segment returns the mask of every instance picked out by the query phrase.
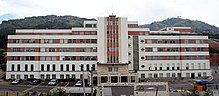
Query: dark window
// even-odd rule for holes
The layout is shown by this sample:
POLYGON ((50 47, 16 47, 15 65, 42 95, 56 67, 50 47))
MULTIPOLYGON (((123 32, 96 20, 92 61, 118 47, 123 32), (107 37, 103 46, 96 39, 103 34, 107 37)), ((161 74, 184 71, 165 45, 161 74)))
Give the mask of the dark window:
POLYGON ((80 68, 81 66, 81 71, 83 71, 84 67, 82 63, 81 65, 80 68))
POLYGON ((180 67, 177 67, 177 70, 180 70, 180 67))
POLYGON ((67 63, 66 67, 66 71, 69 71, 69 65, 67 63))
POLYGON ((64 69, 62 63, 60 66, 60 71, 64 71, 62 70, 64 69))
POLYGON ((155 70, 157 70, 157 67, 155 67, 155 70))
POLYGON ((189 70, 189 67, 186 67, 186 70, 189 70))
POLYGON ((172 70, 175 70, 175 67, 172 67, 172 70))
POLYGON ((162 67, 160 67, 160 70, 162 70, 162 67))
POLYGON ((17 71, 20 71, 20 65, 18 63, 17 67, 17 71))
POLYGON ((42 63, 41 67, 41 71, 44 71, 44 65, 42 63))
POLYGON ((53 71, 57 70, 56 69, 54 64, 53 67, 53 71))
POLYGON ((34 65, 31 65, 31 71, 34 71, 34 65))
POLYGON ((25 65, 25 71, 28 71, 28 65, 25 65))
POLYGON ((95 71, 95 64, 92 65, 92 70, 95 71))
POLYGON ((11 71, 14 71, 14 64, 12 64, 12 68, 11 71))
POLYGON ((169 70, 169 67, 167 67, 167 70, 169 70))
POLYGON ((75 65, 73 63, 72 67, 72 71, 75 71, 75 65))
POLYGON ((47 67, 47 71, 50 71, 50 65, 48 63, 47 67))
POLYGON ((86 67, 87 71, 89 71, 90 70, 89 65, 88 63, 86 67))

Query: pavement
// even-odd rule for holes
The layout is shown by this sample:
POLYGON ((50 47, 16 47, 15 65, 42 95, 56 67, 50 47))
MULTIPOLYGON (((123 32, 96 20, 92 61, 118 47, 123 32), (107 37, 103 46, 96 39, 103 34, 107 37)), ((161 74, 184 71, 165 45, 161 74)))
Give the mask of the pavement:
POLYGON ((74 86, 75 83, 73 82, 60 82, 55 86, 50 86, 46 85, 49 83, 47 82, 41 82, 40 84, 36 85, 31 85, 30 86, 29 81, 22 81, 20 84, 16 85, 12 85, 11 86, 10 81, 8 81, 0 80, 0 92, 7 92, 11 91, 20 92, 35 92, 33 91, 40 92, 48 92, 52 89, 56 87, 67 87, 67 86, 69 87, 74 86))

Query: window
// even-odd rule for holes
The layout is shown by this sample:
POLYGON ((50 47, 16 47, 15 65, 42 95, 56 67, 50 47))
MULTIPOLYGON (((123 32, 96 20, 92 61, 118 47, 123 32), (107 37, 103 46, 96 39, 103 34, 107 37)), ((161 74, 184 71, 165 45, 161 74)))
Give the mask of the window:
POLYGON ((60 71, 63 71, 64 67, 63 69, 63 64, 61 64, 60 67, 60 71))
POLYGON ((180 67, 177 67, 177 70, 180 70, 180 67))
POLYGON ((50 71, 50 66, 51 65, 47 64, 47 71, 50 71))
POLYGON ((67 64, 66 67, 66 71, 69 71, 69 64, 67 64))
POLYGON ((145 74, 141 74, 141 78, 145 78, 145 74))
POLYGON ((201 77, 201 72, 198 72, 198 77, 201 77))
POLYGON ((52 74, 52 79, 56 79, 56 74, 52 74))
POLYGON ((25 64, 25 71, 28 71, 28 66, 29 65, 25 64))
POLYGON ((175 67, 172 67, 172 70, 175 70, 175 67))
POLYGON ((31 65, 31 71, 34 71, 34 65, 31 65))
POLYGON ((95 64, 93 64, 92 67, 94 69, 91 69, 95 71, 95 64))
POLYGON ((41 71, 44 71, 44 65, 42 63, 41 67, 41 71))
POLYGON ((86 67, 87 71, 91 70, 90 69, 89 65, 88 63, 86 67))
POLYGON ((46 79, 50 79, 50 74, 46 74, 46 79))
POLYGON ((176 77, 176 74, 174 73, 172 73, 172 77, 176 77))
POLYGON ((114 67, 114 72, 118 72, 118 67, 114 67))
POLYGON ((165 77, 170 77, 170 73, 166 73, 167 76, 165 77))
POLYGON ((112 67, 108 67, 108 72, 112 72, 112 67))
POLYGON ((160 67, 160 70, 162 70, 162 67, 160 67))
POLYGON ((169 70, 169 67, 167 67, 167 70, 169 70))
POLYGON ((186 77, 190 77, 190 73, 186 73, 186 77))
POLYGON ((66 79, 69 79, 70 78, 70 74, 66 74, 66 79))
POLYGON ((28 75, 25 74, 24 77, 24 79, 28 79, 28 75))
POLYGON ((148 74, 149 78, 152 78, 152 74, 150 73, 148 74))
POLYGON ((201 69, 201 65, 202 64, 198 63, 198 69, 201 69))
POLYGON ((155 70, 157 70, 157 67, 155 67, 155 70))
POLYGON ((18 64, 17 67, 17 71, 20 71, 20 64, 18 64))
POLYGON ((159 77, 163 77, 163 73, 159 73, 159 77))
POLYGON ((52 68, 54 72, 56 70, 55 65, 54 63, 53 65, 53 68, 52 68))
POLYGON ((72 67, 72 71, 75 71, 75 65, 73 63, 72 67))
POLYGON ((203 72, 203 77, 206 77, 207 75, 207 73, 205 72, 203 72))
POLYGON ((157 78, 158 76, 158 74, 156 73, 154 73, 154 78, 157 78))
POLYGON ((151 70, 151 67, 149 67, 149 70, 151 70))
POLYGON ((72 73, 71 78, 75 79, 75 74, 73 74, 72 73))
POLYGON ((14 71, 14 66, 15 68, 14 64, 12 64, 12 68, 11 71, 14 71))
POLYGON ((41 79, 45 79, 45 75, 43 74, 40 75, 41 79))
POLYGON ((13 74, 11 74, 11 79, 15 79, 15 75, 13 74))
POLYGON ((84 67, 82 63, 81 65, 80 68, 81 66, 81 71, 85 70, 84 69, 84 67))
POLYGON ((34 78, 34 75, 32 74, 31 73, 30 78, 34 78))

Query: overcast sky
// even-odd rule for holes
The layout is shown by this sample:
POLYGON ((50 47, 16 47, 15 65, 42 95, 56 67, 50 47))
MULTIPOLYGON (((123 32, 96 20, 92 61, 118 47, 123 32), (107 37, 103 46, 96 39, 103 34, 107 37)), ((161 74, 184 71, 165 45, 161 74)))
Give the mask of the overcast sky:
POLYGON ((71 15, 81 17, 90 18, 105 17, 112 13, 120 17, 126 17, 130 20, 138 21, 141 24, 145 24, 150 23, 154 21, 160 21, 168 18, 180 16, 184 18, 203 21, 212 25, 219 27, 219 0, 0 0, 0 18, 21 18, 33 16, 56 15, 71 15))

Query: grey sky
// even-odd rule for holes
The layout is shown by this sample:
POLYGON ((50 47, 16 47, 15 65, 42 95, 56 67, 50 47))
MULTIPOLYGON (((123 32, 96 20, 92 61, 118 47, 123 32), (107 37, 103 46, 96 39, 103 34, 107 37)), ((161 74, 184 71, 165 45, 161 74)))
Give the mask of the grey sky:
POLYGON ((183 18, 186 18, 194 20, 198 20, 203 21, 212 25, 219 27, 219 18, 218 20, 219 15, 218 11, 219 7, 219 0, 0 0, 0 16, 7 14, 14 15, 9 18, 21 18, 33 16, 52 15, 50 14, 59 15, 71 15, 81 17, 90 18, 105 17, 113 13, 120 17, 128 17, 130 20, 139 21, 140 24, 150 23, 154 21, 160 21, 168 18, 180 16, 183 18))

